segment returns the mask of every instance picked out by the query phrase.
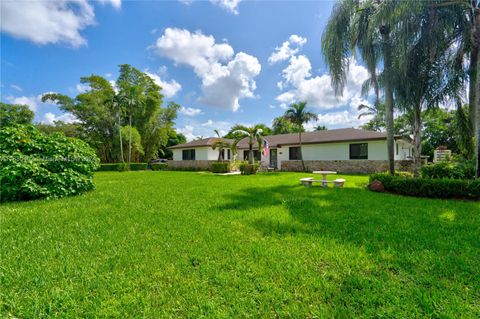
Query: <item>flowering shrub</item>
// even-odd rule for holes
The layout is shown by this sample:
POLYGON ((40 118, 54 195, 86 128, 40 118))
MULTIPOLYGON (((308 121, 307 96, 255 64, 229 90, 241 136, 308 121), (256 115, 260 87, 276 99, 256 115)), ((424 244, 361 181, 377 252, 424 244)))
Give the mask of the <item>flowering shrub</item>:
POLYGON ((56 133, 47 136, 31 125, 16 125, 18 126, 1 127, 0 132, 0 201, 11 201, 28 200, 44 198, 57 198, 77 194, 94 189, 93 178, 93 171, 99 166, 99 160, 92 148, 79 139, 69 138, 60 133, 56 133))

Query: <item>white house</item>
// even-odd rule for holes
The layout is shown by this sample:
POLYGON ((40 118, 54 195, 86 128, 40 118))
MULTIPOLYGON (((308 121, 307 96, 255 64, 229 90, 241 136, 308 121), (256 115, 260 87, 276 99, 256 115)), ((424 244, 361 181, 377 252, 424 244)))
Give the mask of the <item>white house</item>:
MULTIPOLYGON (((302 154, 306 166, 312 169, 334 169, 339 171, 360 172, 384 171, 388 160, 386 137, 386 133, 349 128, 320 131, 302 133, 302 154)), ((275 135, 263 137, 269 146, 268 152, 259 153, 257 144, 253 146, 255 159, 265 166, 283 170, 297 170, 299 166, 299 133, 275 135)), ((218 159, 218 150, 213 150, 211 146, 217 138, 208 138, 170 147, 173 151, 173 162, 180 161, 213 161, 218 159)), ((400 136, 395 136, 395 160, 401 164, 406 164, 399 162, 410 161, 412 154, 412 146, 411 141, 400 136)), ((249 152, 248 139, 244 139, 237 144, 238 153, 236 157, 239 160, 248 160, 249 152)), ((225 149, 224 160, 233 160, 233 154, 230 149, 225 149)))

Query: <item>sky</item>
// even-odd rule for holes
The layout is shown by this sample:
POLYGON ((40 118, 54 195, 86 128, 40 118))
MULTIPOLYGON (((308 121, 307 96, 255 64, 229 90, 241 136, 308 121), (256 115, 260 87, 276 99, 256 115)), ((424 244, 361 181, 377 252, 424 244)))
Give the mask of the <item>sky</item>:
POLYGON ((88 89, 80 84, 80 77, 95 74, 103 76, 113 83, 117 77, 119 64, 129 64, 148 74, 163 88, 164 102, 174 101, 182 106, 175 127, 189 139, 212 136, 214 128, 224 134, 235 124, 249 125, 259 123, 271 125, 273 118, 282 115, 291 103, 305 100, 310 110, 319 114, 319 120, 306 125, 307 131, 320 124, 330 128, 357 127, 368 119, 358 119, 357 105, 369 103, 360 94, 362 84, 368 77, 367 70, 352 57, 346 86, 343 96, 335 96, 330 84, 330 77, 322 56, 321 37, 334 3, 330 1, 257 1, 227 0, 197 1, 138 1, 112 0, 90 1, 84 0, 68 1, 1 0, 1 100, 6 103, 27 104, 35 113, 35 121, 49 124, 56 120, 76 121, 72 114, 64 113, 54 105, 41 102, 40 97, 47 92, 57 92, 73 97, 88 89))

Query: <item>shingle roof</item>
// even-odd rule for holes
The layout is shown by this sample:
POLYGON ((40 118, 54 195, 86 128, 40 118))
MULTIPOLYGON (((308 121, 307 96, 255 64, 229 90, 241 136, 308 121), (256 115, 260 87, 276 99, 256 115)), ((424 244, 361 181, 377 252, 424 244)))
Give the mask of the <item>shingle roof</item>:
MULTIPOLYGON (((211 137, 209 138, 201 139, 192 141, 187 143, 175 145, 176 146, 169 147, 169 149, 189 148, 196 147, 207 147, 212 146, 215 142, 219 140, 219 138, 215 137, 211 137)), ((222 138, 220 138, 226 142, 231 143, 233 142, 233 140, 222 138)))
MULTIPOLYGON (((302 133, 302 144, 315 144, 340 142, 361 141, 378 140, 382 140, 386 139, 386 133, 352 128, 345 128, 341 129, 336 129, 319 131, 307 132, 302 133)), ((268 141, 270 147, 278 147, 284 145, 295 145, 299 144, 299 137, 298 133, 293 133, 287 134, 265 136, 264 139, 268 141)), ((212 146, 214 142, 219 139, 213 137, 199 140, 196 140, 186 143, 173 146, 169 149, 189 148, 196 147, 205 147, 212 146)), ((239 142, 237 146, 238 149, 248 149, 248 139, 245 138, 239 142)), ((222 139, 232 144, 234 140, 227 139, 222 139)), ((401 136, 395 136, 395 138, 401 138, 401 136)))
MULTIPOLYGON (((315 144, 328 143, 343 142, 356 141, 379 140, 386 139, 386 132, 379 132, 350 128, 344 128, 342 129, 336 129, 319 131, 307 132, 302 133, 302 144, 315 144)), ((289 134, 286 134, 267 136, 263 138, 268 142, 270 147, 278 147, 284 145, 295 145, 299 144, 299 137, 298 133, 293 133, 289 134)), ((240 149, 248 148, 248 140, 245 138, 238 143, 237 147, 240 149)), ((400 136, 396 136, 397 139, 400 136)))

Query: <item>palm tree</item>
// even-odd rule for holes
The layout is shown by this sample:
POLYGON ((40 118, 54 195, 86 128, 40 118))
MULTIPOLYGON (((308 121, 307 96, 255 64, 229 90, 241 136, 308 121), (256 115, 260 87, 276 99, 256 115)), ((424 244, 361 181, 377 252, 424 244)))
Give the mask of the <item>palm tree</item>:
POLYGON ((307 102, 303 101, 304 102, 294 103, 285 111, 284 117, 292 123, 297 126, 298 130, 299 140, 299 147, 300 145, 299 153, 302 164, 303 169, 305 172, 305 166, 302 153, 302 138, 303 124, 309 122, 313 120, 317 120, 318 118, 317 114, 307 111, 306 108, 307 102))
POLYGON ((218 148, 219 152, 218 159, 219 162, 224 160, 224 149, 227 148, 231 148, 230 143, 226 142, 222 136, 220 134, 218 130, 214 130, 218 138, 212 145, 212 149, 214 150, 218 148))
POLYGON ((336 95, 341 95, 345 86, 350 57, 358 51, 367 68, 370 75, 370 83, 378 98, 378 79, 376 74, 379 60, 383 60, 384 80, 383 88, 385 101, 386 111, 385 117, 387 133, 387 146, 390 174, 394 175, 394 123, 393 118, 394 102, 393 97, 392 66, 393 60, 391 27, 390 23, 398 1, 372 1, 342 0, 335 5, 322 37, 322 50, 331 74, 332 84, 336 95))
POLYGON ((107 102, 112 108, 115 111, 117 119, 117 125, 119 137, 120 149, 120 158, 122 163, 124 163, 123 145, 121 129, 122 128, 121 121, 121 115, 123 112, 123 108, 122 103, 121 96, 114 94, 107 102))
POLYGON ((136 88, 134 86, 130 86, 127 90, 127 91, 120 95, 120 100, 126 110, 127 110, 129 119, 129 125, 130 129, 129 134, 129 147, 128 160, 129 166, 131 162, 132 142, 132 115, 136 108, 139 107, 142 102, 138 100, 138 96, 136 88))
POLYGON ((231 128, 229 135, 235 136, 235 140, 231 146, 233 151, 236 152, 238 142, 239 142, 245 138, 248 138, 249 152, 249 164, 254 164, 254 155, 253 148, 255 141, 258 145, 258 149, 261 154, 263 147, 263 139, 262 135, 263 131, 263 124, 257 124, 253 126, 247 127, 249 126, 241 125, 237 124, 231 128))

